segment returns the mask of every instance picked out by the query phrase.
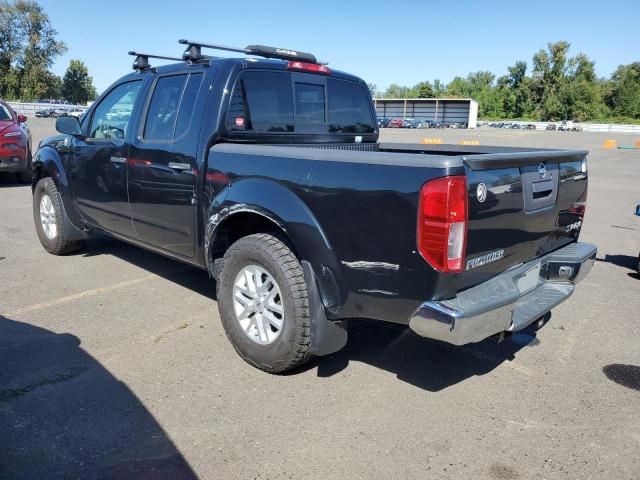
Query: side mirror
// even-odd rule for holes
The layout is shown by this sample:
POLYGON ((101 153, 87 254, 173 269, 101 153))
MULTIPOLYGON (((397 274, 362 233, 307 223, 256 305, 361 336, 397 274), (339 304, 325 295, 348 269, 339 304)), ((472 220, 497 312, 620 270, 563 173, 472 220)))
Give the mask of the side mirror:
POLYGON ((55 128, 59 133, 71 135, 81 135, 81 129, 79 119, 73 116, 59 116, 56 120, 55 128))
POLYGON ((640 216, 640 205, 637 205, 635 211, 635 215, 640 216))
POLYGON ((18 123, 25 123, 27 120, 27 116, 22 114, 19 114, 17 117, 18 123))

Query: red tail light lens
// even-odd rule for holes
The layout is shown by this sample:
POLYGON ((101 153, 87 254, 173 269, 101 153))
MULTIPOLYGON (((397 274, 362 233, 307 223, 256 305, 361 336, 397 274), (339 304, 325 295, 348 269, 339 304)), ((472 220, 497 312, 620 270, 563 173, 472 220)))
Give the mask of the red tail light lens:
POLYGON ((323 65, 315 64, 296 61, 288 61, 287 64, 287 68, 290 69, 305 71, 315 73, 331 74, 331 69, 323 65))
POLYGON ((422 256, 437 270, 441 272, 460 272, 463 268, 466 245, 467 223, 467 188, 465 176, 447 176, 430 181, 423 185, 420 192, 417 238, 418 249, 422 256))

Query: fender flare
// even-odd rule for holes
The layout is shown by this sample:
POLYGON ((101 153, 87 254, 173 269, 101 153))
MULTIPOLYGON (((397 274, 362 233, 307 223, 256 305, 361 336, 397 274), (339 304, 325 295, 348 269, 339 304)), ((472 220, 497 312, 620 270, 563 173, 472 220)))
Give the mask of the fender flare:
POLYGON ((84 239, 88 235, 77 225, 81 225, 81 220, 79 214, 71 197, 69 185, 69 180, 60 157, 56 149, 49 146, 44 146, 38 150, 33 158, 32 163, 33 172, 32 191, 34 190, 37 183, 41 178, 46 177, 52 178, 61 197, 64 208, 64 218, 65 228, 69 235, 70 240, 84 239))
POLYGON ((240 180, 218 194, 212 203, 206 224, 204 248, 207 266, 211 267, 211 249, 221 225, 235 214, 248 212, 263 216, 279 227, 290 240, 303 261, 308 262, 315 276, 323 303, 330 312, 336 312, 342 303, 339 287, 340 268, 336 255, 320 224, 306 204, 293 192, 283 185, 269 179, 250 178, 240 180))

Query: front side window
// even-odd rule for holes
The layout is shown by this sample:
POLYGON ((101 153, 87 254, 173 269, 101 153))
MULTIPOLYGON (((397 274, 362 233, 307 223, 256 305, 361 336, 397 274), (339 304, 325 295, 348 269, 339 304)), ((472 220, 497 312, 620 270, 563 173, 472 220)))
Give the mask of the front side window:
POLYGON ((142 84, 140 81, 122 84, 114 88, 100 103, 95 110, 91 122, 89 130, 89 138, 102 139, 124 139, 136 100, 142 84))

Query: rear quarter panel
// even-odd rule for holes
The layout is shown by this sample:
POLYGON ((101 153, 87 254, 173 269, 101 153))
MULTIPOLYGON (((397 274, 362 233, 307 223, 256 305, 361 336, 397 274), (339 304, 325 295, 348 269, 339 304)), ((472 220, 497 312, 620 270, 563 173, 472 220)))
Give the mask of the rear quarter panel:
MULTIPOLYGON (((215 147, 210 153, 209 168, 225 173, 230 179, 229 197, 244 184, 260 180, 276 183, 305 205, 309 218, 301 219, 298 206, 271 202, 270 213, 283 224, 292 241, 312 265, 318 276, 322 276, 323 270, 329 269, 339 293, 339 305, 329 312, 334 318, 364 317, 404 323, 421 302, 428 298, 445 297, 448 293, 440 275, 431 268, 416 250, 416 234, 418 191, 427 180, 449 174, 461 173, 461 169, 389 165, 359 162, 314 160, 216 151, 215 147), (329 255, 305 244, 305 232, 307 228, 318 229, 325 239, 329 255)), ((258 202, 247 195, 247 204, 258 202)), ((351 152, 341 152, 346 160, 351 152)))

